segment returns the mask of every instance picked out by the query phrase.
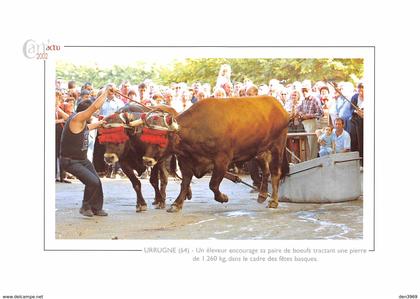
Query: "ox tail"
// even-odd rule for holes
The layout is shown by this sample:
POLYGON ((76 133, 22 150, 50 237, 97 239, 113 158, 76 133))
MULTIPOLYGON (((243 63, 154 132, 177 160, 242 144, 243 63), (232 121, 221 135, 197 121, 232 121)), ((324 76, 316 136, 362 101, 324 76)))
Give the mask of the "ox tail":
POLYGON ((286 150, 284 150, 283 153, 281 168, 281 175, 280 179, 284 179, 289 173, 290 172, 289 163, 287 159, 286 150))
POLYGON ((170 173, 172 176, 177 177, 177 178, 182 180, 182 177, 179 176, 176 171, 177 169, 177 159, 175 155, 172 155, 170 159, 170 163, 169 167, 170 173))

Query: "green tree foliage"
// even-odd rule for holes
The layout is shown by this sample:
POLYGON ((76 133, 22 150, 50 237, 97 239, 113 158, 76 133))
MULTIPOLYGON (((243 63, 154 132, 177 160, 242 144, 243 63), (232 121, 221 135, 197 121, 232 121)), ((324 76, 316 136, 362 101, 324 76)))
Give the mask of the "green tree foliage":
POLYGON ((106 84, 111 82, 120 85, 124 80, 128 80, 133 84, 137 84, 147 79, 151 79, 155 81, 159 79, 156 66, 149 66, 143 62, 138 62, 132 66, 124 67, 115 65, 110 68, 99 68, 97 65, 93 66, 86 66, 82 65, 78 66, 65 62, 57 62, 56 69, 56 77, 61 78, 66 81, 72 80, 76 81, 77 85, 80 86, 87 82, 93 83, 94 87, 97 88, 104 86, 106 84))
POLYGON ((97 88, 109 82, 119 84, 124 80, 128 80, 133 84, 137 84, 147 79, 151 79, 158 84, 168 85, 172 82, 185 82, 189 84, 197 81, 210 83, 214 87, 221 64, 231 64, 232 74, 231 78, 233 82, 238 81, 242 82, 246 79, 250 79, 256 84, 267 84, 269 80, 274 78, 282 80, 286 83, 308 79, 314 82, 327 79, 338 81, 348 81, 352 82, 363 77, 364 70, 363 59, 331 59, 327 58, 321 59, 293 59, 243 58, 228 59, 224 58, 193 58, 195 59, 176 60, 168 65, 150 65, 145 62, 137 62, 132 66, 124 67, 115 65, 111 68, 102 69, 97 66, 76 66, 70 63, 62 62, 57 63, 56 72, 57 77, 67 80, 75 80, 79 86, 88 80, 97 88))

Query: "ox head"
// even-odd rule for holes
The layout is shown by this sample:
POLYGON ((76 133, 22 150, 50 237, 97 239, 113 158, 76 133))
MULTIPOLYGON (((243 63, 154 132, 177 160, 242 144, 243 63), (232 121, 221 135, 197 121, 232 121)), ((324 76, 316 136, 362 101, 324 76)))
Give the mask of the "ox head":
POLYGON ((104 159, 107 164, 113 164, 118 162, 120 156, 123 154, 129 140, 128 131, 131 128, 127 125, 129 122, 127 113, 115 113, 105 118, 106 123, 98 131, 99 136, 98 139, 100 143, 105 145, 105 150, 104 159))
POLYGON ((145 152, 143 159, 144 166, 153 166, 160 160, 173 152, 173 148, 179 138, 177 133, 179 129, 179 127, 173 115, 168 112, 159 110, 155 110, 142 114, 141 119, 142 119, 141 126, 142 128, 140 136, 140 141, 144 144, 145 152))

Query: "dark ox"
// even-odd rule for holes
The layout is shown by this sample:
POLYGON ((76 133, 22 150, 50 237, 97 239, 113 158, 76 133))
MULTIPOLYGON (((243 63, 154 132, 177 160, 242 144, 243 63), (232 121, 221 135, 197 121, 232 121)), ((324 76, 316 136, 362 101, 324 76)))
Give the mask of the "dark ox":
POLYGON ((267 198, 268 178, 271 173, 272 189, 272 197, 267 207, 278 208, 278 192, 280 180, 288 171, 288 164, 285 153, 289 116, 280 103, 272 97, 257 97, 221 99, 206 99, 199 102, 175 118, 179 126, 178 130, 167 134, 168 142, 167 146, 161 146, 154 144, 148 144, 144 158, 145 165, 151 165, 172 154, 176 154, 182 174, 182 181, 180 194, 167 212, 175 212, 181 210, 193 175, 200 178, 210 171, 212 171, 209 187, 214 193, 214 200, 223 203, 228 201, 228 197, 219 190, 219 186, 226 173, 229 163, 248 161, 256 156, 263 171, 262 183, 258 199, 261 204, 267 198))
MULTIPOLYGON (((122 170, 130 180, 137 196, 136 212, 147 211, 147 205, 141 191, 141 183, 134 172, 135 169, 139 176, 147 169, 143 162, 143 157, 145 152, 146 144, 140 140, 141 132, 131 126, 130 123, 140 121, 141 114, 147 111, 152 111, 149 108, 134 104, 129 104, 118 110, 116 113, 105 118, 106 124, 100 131, 99 141, 105 145, 105 150, 104 159, 106 163, 111 164, 119 162, 122 170)), ((153 204, 158 208, 165 208, 166 188, 168 180, 168 172, 163 161, 154 166, 151 171, 150 182, 155 191, 155 196, 153 204)), ((176 111, 169 107, 160 108, 171 113, 176 113, 176 111)), ((172 163, 177 163, 174 159, 172 163)))

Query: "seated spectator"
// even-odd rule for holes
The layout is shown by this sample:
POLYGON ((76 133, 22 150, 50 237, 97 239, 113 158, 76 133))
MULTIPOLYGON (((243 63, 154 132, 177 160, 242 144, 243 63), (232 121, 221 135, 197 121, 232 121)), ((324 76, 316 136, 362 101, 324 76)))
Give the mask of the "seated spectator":
POLYGON ((351 140, 350 136, 348 132, 344 130, 344 120, 340 118, 336 118, 335 121, 335 129, 334 129, 336 148, 336 153, 349 152, 351 148, 351 140))
POLYGON ((327 155, 334 154, 335 152, 336 145, 335 144, 335 134, 333 134, 333 128, 329 126, 328 126, 323 129, 323 132, 320 137, 319 135, 318 142, 320 144, 320 148, 319 155, 321 157, 327 155))

